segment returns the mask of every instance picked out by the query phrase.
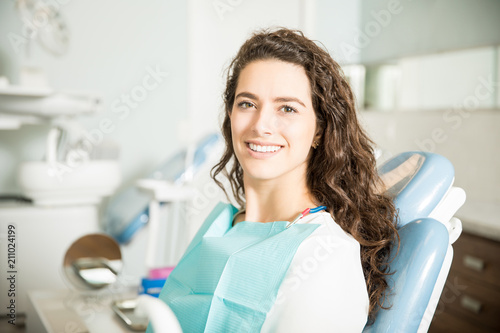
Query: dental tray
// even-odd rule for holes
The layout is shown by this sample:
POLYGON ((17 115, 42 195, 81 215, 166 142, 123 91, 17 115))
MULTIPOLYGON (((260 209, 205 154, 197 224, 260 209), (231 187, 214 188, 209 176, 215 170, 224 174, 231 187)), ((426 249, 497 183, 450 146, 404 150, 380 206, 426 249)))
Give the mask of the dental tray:
POLYGON ((137 305, 137 301, 134 299, 130 299, 126 300, 122 300, 113 302, 111 306, 113 310, 122 320, 125 324, 130 330, 143 332, 146 331, 149 322, 147 317, 139 316, 135 314, 135 309, 137 305))

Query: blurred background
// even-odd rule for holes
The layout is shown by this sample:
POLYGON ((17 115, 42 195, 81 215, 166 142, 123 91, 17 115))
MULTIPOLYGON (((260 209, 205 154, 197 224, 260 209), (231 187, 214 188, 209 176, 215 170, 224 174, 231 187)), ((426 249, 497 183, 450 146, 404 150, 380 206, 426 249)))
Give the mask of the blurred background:
MULTIPOLYGON (((462 220, 465 232, 473 236, 470 247, 485 242, 493 247, 483 251, 498 253, 500 237, 500 19, 500 0, 355 0, 351 1, 329 0, 196 0, 180 1, 56 0, 22 1, 0 1, 0 182, 2 234, 6 232, 8 224, 34 224, 19 233, 18 243, 31 244, 17 254, 31 257, 49 242, 62 243, 48 254, 55 270, 60 266, 64 250, 76 237, 91 231, 110 233, 121 243, 128 282, 133 286, 145 272, 149 234, 139 228, 124 236, 122 231, 137 217, 144 223, 151 217, 139 215, 151 199, 160 196, 156 185, 142 184, 142 189, 150 195, 139 200, 130 191, 143 178, 154 178, 192 185, 190 210, 174 209, 161 213, 164 219, 189 220, 189 227, 185 230, 177 249, 150 250, 171 252, 163 263, 172 264, 212 207, 225 196, 209 183, 208 171, 216 160, 219 142, 206 139, 218 131, 221 120, 225 69, 241 44, 255 29, 276 26, 301 29, 309 38, 319 41, 342 66, 356 96, 361 121, 376 144, 381 162, 402 151, 421 150, 442 154, 455 166, 455 184, 467 192, 467 201, 457 214, 462 220), (138 208, 116 226, 110 226, 110 214, 119 214, 139 201, 138 208), (104 165, 90 164, 94 169, 80 175, 80 163, 90 161, 115 161, 104 165), (38 161, 56 166, 49 170, 28 163, 38 161), (203 155, 199 148, 208 142, 212 153, 203 155), (89 186, 84 195, 76 190, 89 186), (117 196, 129 190, 130 197, 117 196), (154 172, 165 172, 157 178, 154 172), (39 230, 36 237, 29 234, 39 230)), ((485 331, 500 329, 498 300, 478 299, 477 294, 500 295, 498 259, 496 254, 483 268, 494 267, 494 274, 485 278, 475 271, 467 284, 474 295, 464 301, 458 295, 443 307, 435 331, 452 323, 485 331), (480 284, 479 292, 471 286, 480 284)), ((48 274, 46 287, 60 284, 61 278, 54 279, 48 274)), ((26 259, 25 272, 35 265, 26 259)))

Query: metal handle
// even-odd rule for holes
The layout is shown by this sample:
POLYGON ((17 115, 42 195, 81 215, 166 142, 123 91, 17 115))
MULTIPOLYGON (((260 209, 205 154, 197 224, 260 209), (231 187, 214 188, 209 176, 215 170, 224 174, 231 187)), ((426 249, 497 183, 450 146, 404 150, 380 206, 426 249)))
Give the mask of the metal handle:
POLYGON ((468 310, 477 314, 480 313, 482 307, 482 303, 479 301, 469 296, 465 295, 463 295, 460 300, 460 303, 462 307, 468 310))
POLYGON ((464 266, 473 270, 480 271, 478 272, 483 271, 483 270, 485 266, 485 261, 482 259, 469 255, 465 255, 463 259, 463 262, 464 266))

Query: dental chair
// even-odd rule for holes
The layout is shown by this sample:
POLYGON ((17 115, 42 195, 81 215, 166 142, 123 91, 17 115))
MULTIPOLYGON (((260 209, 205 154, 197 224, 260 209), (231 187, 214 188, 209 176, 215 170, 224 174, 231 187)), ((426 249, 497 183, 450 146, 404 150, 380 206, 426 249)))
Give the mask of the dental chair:
POLYGON ((391 254, 390 271, 395 273, 389 276, 389 294, 383 306, 390 305, 390 309, 380 309, 373 324, 364 328, 364 333, 378 332, 427 332, 434 314, 450 268, 453 255, 452 245, 460 236, 462 229, 461 221, 453 216, 465 201, 465 193, 461 188, 453 187, 454 169, 451 163, 445 158, 436 154, 424 152, 406 152, 392 158, 379 167, 379 173, 386 186, 386 194, 394 200, 399 215, 398 228, 400 239, 399 252, 395 246, 391 254))
MULTIPOLYGON (((427 332, 434 314, 450 268, 453 255, 452 245, 458 238, 462 230, 461 222, 453 216, 465 201, 465 193, 461 188, 453 187, 454 169, 451 163, 445 158, 436 154, 424 152, 405 152, 392 158, 379 167, 379 173, 386 187, 386 194, 394 200, 399 215, 398 228, 400 239, 399 251, 395 247, 391 254, 390 270, 395 273, 389 276, 389 294, 384 305, 391 305, 390 309, 380 309, 373 324, 365 326, 364 333, 399 332, 409 333, 416 332, 427 332)), ((165 320, 165 312, 170 312, 172 325, 178 325, 173 314, 168 308, 162 312, 157 309, 165 306, 162 301, 150 297, 140 296, 139 302, 142 309, 148 312, 153 326, 157 332, 162 332, 161 328, 171 332, 180 332, 180 327, 161 327, 170 321, 165 320)))

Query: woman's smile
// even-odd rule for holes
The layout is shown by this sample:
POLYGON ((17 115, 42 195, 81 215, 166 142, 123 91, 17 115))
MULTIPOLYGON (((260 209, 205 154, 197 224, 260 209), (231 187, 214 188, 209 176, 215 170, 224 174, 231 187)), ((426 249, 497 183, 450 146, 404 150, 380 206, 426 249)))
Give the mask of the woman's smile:
POLYGON ((274 156, 280 152, 284 147, 284 146, 278 144, 270 143, 264 143, 252 140, 247 142, 246 143, 248 150, 249 154, 253 157, 259 159, 263 159, 270 158, 274 156))

